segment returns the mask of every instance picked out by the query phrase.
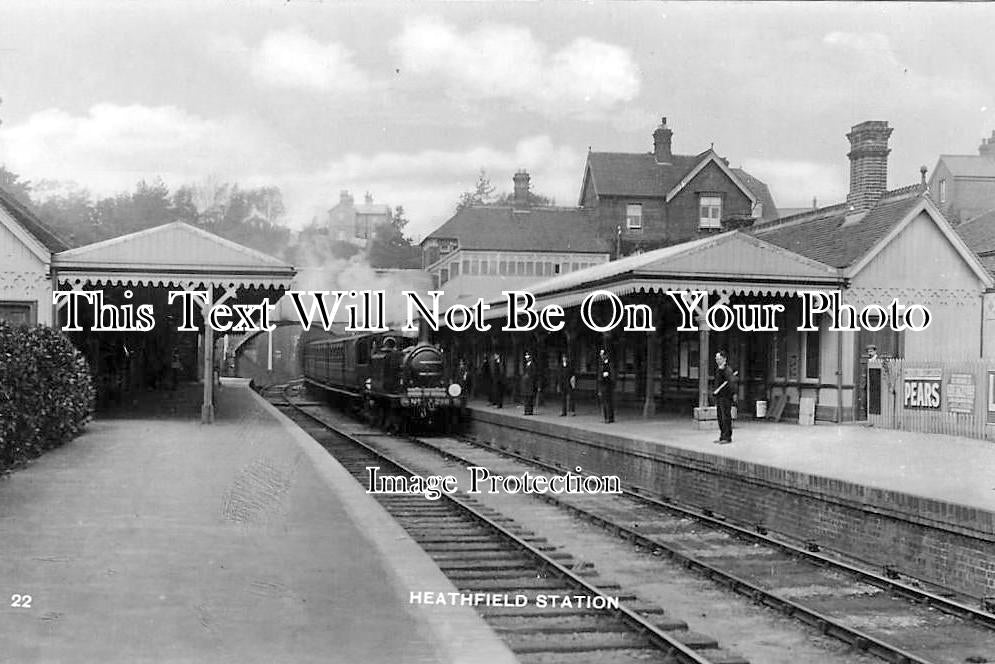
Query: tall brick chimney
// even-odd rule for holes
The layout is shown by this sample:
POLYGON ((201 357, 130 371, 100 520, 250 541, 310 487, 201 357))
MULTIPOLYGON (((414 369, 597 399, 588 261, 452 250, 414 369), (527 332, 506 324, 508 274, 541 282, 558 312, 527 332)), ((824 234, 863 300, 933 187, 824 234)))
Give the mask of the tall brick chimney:
POLYGON ((991 138, 983 138, 978 150, 980 155, 988 158, 995 159, 995 130, 993 130, 991 138))
POLYGON ((654 144, 654 151, 655 161, 662 164, 672 162, 672 141, 673 131, 667 127, 667 118, 663 117, 660 126, 653 132, 654 144))
POLYGON ((893 129, 888 127, 887 121, 866 121, 852 127, 851 131, 847 136, 852 147, 848 155, 850 161, 850 190, 846 201, 854 211, 866 210, 872 207, 887 189, 887 157, 890 152, 888 141, 893 129))
POLYGON ((529 206, 528 196, 530 183, 530 177, 527 171, 523 169, 516 172, 513 177, 514 188, 513 201, 513 207, 518 208, 524 208, 529 206))

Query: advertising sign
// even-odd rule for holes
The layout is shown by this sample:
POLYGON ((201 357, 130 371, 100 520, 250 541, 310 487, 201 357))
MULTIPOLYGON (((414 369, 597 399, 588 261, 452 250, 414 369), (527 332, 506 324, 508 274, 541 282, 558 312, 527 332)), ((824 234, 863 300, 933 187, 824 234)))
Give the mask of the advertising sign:
POLYGON ((969 414, 973 413, 973 409, 975 397, 975 389, 974 378, 972 374, 968 374, 952 373, 947 384, 947 408, 949 412, 969 414))
POLYGON ((987 414, 987 423, 995 423, 995 371, 988 371, 987 414))
POLYGON ((904 370, 903 381, 904 385, 903 394, 903 408, 910 409, 940 410, 941 403, 942 368, 908 368, 904 370))

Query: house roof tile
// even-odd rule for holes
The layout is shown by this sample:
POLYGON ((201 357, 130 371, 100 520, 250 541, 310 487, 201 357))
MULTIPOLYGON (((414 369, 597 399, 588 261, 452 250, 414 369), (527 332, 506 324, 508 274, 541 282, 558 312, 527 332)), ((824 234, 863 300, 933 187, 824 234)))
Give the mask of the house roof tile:
POLYGON ((861 216, 848 214, 847 204, 838 204, 783 218, 754 227, 749 231, 758 238, 834 267, 843 268, 853 265, 884 238, 920 201, 917 188, 913 186, 886 193, 871 209, 861 216))
MULTIPOLYGON (((708 157, 711 149, 697 155, 673 155, 671 163, 658 163, 652 153, 591 152, 588 156, 588 163, 597 193, 602 196, 666 197, 673 188, 704 159, 708 157)), ((736 168, 731 170, 763 206, 763 219, 777 218, 777 210, 772 196, 766 184, 743 170, 736 168)))
POLYGON ((597 236, 594 219, 590 211, 579 208, 534 207, 523 211, 504 206, 471 206, 463 209, 425 238, 457 238, 461 249, 481 250, 536 251, 562 251, 592 253, 607 253, 609 249, 604 239, 597 236))
POLYGON ((993 159, 979 155, 941 155, 939 159, 947 166, 953 176, 984 177, 995 177, 995 159, 993 159))

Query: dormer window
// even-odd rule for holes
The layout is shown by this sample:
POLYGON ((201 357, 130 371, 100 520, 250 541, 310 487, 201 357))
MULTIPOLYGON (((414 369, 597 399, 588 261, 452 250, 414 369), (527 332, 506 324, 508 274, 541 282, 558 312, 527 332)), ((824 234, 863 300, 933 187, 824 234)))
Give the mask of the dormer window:
POLYGON ((627 204, 626 209, 626 228, 630 231, 642 231, 642 204, 627 204))
POLYGON ((699 196, 699 229, 717 229, 721 228, 722 205, 722 197, 717 195, 705 194, 699 196))
POLYGON ((946 202, 946 180, 942 178, 939 182, 939 202, 942 204, 946 202))

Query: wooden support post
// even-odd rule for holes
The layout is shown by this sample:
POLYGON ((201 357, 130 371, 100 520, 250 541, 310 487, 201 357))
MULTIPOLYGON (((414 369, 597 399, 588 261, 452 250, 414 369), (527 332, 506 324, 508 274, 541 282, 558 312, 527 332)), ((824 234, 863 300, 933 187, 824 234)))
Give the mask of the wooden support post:
POLYGON ((238 288, 233 285, 226 286, 224 294, 214 301, 214 285, 208 285, 206 301, 202 303, 201 308, 203 322, 204 356, 203 373, 204 387, 201 420, 203 424, 212 424, 215 420, 214 397, 214 331, 209 322, 209 314, 213 306, 222 304, 235 297, 238 288))
POLYGON ((708 377, 710 357, 709 342, 709 332, 704 314, 708 306, 708 294, 706 293, 701 303, 702 308, 699 319, 699 407, 704 408, 708 407, 709 395, 709 388, 708 377))
POLYGON ((654 388, 655 384, 654 373, 652 369, 655 362, 659 341, 656 331, 650 331, 645 333, 646 337, 646 348, 644 374, 645 380, 645 393, 643 411, 643 417, 648 418, 655 415, 655 392, 654 388))
MULTIPOLYGON (((214 339, 213 334, 213 329, 208 323, 207 317, 205 315, 203 335, 204 340, 203 391, 203 398, 201 418, 202 424, 210 424, 214 422, 213 388, 214 387, 213 374, 213 358, 214 354, 213 343, 214 339)), ((208 311, 210 307, 210 295, 207 304, 208 311)))

